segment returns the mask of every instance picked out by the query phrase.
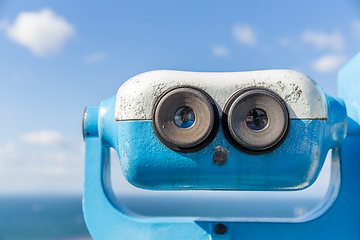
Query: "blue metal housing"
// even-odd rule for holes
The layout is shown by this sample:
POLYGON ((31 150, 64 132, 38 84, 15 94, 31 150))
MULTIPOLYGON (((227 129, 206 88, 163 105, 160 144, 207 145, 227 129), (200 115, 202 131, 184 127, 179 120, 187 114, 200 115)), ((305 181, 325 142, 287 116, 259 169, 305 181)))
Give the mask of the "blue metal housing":
MULTIPOLYGON (((162 144, 156 136, 153 130, 151 121, 125 121, 117 122, 119 145, 117 149, 124 175, 128 181, 138 187, 155 190, 188 189, 245 190, 259 191, 270 190, 288 190, 303 189, 311 185, 316 179, 320 171, 328 151, 334 146, 343 144, 337 139, 332 139, 333 134, 325 134, 327 124, 333 125, 332 121, 316 120, 291 120, 289 134, 280 147, 269 153, 260 155, 250 155, 240 151, 227 142, 220 127, 214 140, 203 150, 193 153, 181 153, 173 151, 162 144), (212 161, 217 146, 225 148, 229 151, 226 164, 220 166, 212 161)), ((343 121, 346 116, 344 109, 338 109, 343 121)), ((343 129, 342 136, 346 130, 343 129)))
POLYGON ((206 147, 200 151, 192 153, 180 153, 167 148, 158 138, 154 132, 151 120, 135 121, 123 121, 115 122, 114 117, 115 97, 103 101, 100 106, 99 125, 100 139, 104 145, 112 147, 117 150, 125 178, 132 184, 141 188, 156 190, 195 189, 264 191, 275 190, 296 190, 303 189, 311 185, 317 178, 329 149, 342 146, 344 142, 346 133, 344 121, 346 121, 346 110, 343 102, 327 95, 328 107, 328 120, 305 120, 291 119, 289 132, 285 140, 280 147, 269 153, 260 155, 251 155, 240 151, 234 147, 226 140, 220 127, 214 140, 206 147), (213 162, 213 156, 219 146, 228 150, 229 154, 225 165, 219 165, 213 162))

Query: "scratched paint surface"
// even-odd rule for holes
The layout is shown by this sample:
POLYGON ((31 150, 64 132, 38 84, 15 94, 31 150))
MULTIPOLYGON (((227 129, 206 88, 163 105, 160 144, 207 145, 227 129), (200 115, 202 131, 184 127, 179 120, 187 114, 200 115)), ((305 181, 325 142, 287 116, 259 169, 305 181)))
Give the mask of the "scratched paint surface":
POLYGON ((221 189, 228 190, 232 189, 253 190, 292 190, 305 188, 315 181, 327 154, 327 150, 322 151, 325 124, 323 120, 304 121, 300 120, 291 120, 290 132, 281 146, 268 154, 258 155, 251 155, 241 152, 228 143, 220 129, 212 143, 200 151, 193 153, 181 153, 173 151, 162 144, 156 136, 153 130, 151 121, 124 121, 118 122, 119 155, 123 172, 129 182, 139 187, 149 189, 221 189), (227 161, 220 165, 213 161, 213 156, 219 154, 219 148, 224 148, 223 152, 227 151, 227 161))
POLYGON ((162 70, 143 73, 130 79, 119 88, 117 96, 115 112, 115 118, 117 121, 126 120, 148 120, 152 119, 152 110, 154 103, 159 96, 169 89, 179 86, 190 85, 201 89, 208 93, 214 100, 217 105, 220 117, 222 114, 222 110, 230 97, 238 91, 245 88, 254 87, 260 87, 268 89, 278 94, 286 102, 289 113, 291 119, 327 119, 327 106, 326 97, 323 91, 317 84, 304 74, 295 71, 287 70, 275 70, 244 72, 212 73, 173 71, 162 70))

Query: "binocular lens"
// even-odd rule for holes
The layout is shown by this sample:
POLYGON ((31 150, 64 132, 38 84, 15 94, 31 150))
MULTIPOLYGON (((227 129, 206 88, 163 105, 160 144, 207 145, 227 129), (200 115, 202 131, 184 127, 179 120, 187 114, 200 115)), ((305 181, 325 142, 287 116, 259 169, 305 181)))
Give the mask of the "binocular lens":
POLYGON ((174 123, 180 128, 187 128, 192 127, 195 121, 195 114, 193 110, 190 107, 186 106, 187 107, 182 107, 177 110, 174 115, 174 123))
POLYGON ((230 99, 224 109, 224 114, 226 117, 223 122, 224 132, 229 141, 242 150, 256 154, 272 151, 274 149, 282 142, 287 132, 289 124, 289 116, 285 102, 276 94, 268 90, 257 88, 251 88, 237 93, 230 99))
POLYGON ((155 132, 161 141, 167 146, 172 149, 184 152, 196 151, 204 146, 215 134, 211 134, 216 130, 217 112, 211 99, 206 93, 201 90, 195 89, 191 87, 179 87, 168 92, 162 96, 154 106, 153 124, 155 132))
POLYGON ((264 129, 268 126, 268 117, 267 115, 263 110, 259 109, 253 109, 247 114, 246 119, 246 125, 252 130, 256 131, 260 131, 264 129))

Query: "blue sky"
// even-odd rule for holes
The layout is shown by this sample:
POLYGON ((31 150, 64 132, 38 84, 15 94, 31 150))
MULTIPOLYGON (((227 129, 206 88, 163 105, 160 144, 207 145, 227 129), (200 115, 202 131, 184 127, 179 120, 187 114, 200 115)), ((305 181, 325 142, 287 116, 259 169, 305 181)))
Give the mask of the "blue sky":
POLYGON ((0 194, 35 194, 43 192, 66 193, 80 193, 82 188, 83 150, 81 123, 84 108, 89 105, 97 105, 104 99, 113 96, 124 81, 137 74, 151 70, 166 69, 197 71, 243 71, 269 69, 292 69, 305 73, 319 83, 328 94, 337 96, 336 81, 337 72, 345 62, 360 51, 360 1, 352 1, 213 1, 33 1, 0 1, 0 96, 2 117, 0 123, 2 127, 0 137, 0 194))

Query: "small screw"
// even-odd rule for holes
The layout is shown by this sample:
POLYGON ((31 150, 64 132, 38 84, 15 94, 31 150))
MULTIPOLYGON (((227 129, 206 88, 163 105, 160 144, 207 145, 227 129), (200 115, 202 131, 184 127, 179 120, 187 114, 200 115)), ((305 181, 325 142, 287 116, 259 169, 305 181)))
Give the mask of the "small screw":
POLYGON ((214 231, 215 233, 219 235, 222 235, 226 233, 227 229, 225 225, 221 223, 220 223, 216 225, 215 224, 214 231))

